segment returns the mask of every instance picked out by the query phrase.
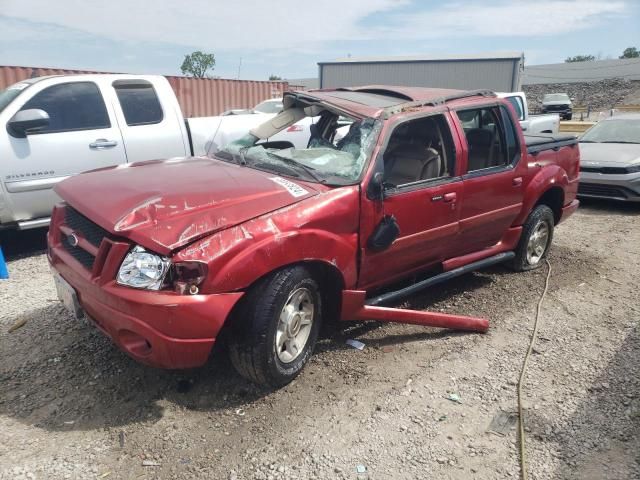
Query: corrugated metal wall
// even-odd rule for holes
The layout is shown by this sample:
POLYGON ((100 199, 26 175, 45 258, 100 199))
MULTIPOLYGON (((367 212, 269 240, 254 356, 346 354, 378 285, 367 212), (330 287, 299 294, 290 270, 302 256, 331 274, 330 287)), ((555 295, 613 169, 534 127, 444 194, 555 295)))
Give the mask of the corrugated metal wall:
MULTIPOLYGON (((185 117, 206 116, 217 115, 228 109, 236 109, 249 108, 266 99, 280 97, 286 91, 299 88, 286 82, 215 79, 199 79, 187 77, 167 76, 168 80, 175 92, 185 117)), ((0 90, 16 82, 33 77, 51 75, 97 73, 108 73, 101 72, 32 67, 0 66, 0 90)))
POLYGON ((319 64, 321 88, 333 88, 375 84, 459 89, 489 89, 502 92, 509 92, 520 88, 520 71, 518 59, 484 59, 482 60, 458 60, 444 61, 436 60, 396 62, 352 62, 319 64))
POLYGON ((231 109, 251 108, 265 99, 281 97, 289 88, 288 82, 281 82, 215 79, 199 79, 184 77, 166 77, 176 94, 184 115, 188 117, 207 116, 216 115, 226 110, 231 109))

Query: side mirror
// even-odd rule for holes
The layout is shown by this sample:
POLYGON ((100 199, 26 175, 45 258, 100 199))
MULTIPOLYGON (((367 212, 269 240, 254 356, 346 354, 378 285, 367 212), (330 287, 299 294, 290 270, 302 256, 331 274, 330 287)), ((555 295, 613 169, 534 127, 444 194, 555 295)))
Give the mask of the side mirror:
POLYGON ((374 175, 367 188, 367 197, 371 200, 377 200, 381 201, 384 200, 384 174, 381 172, 376 172, 374 175))
POLYGON ((50 119, 48 114, 44 110, 38 109, 28 109, 17 112, 7 123, 7 130, 12 137, 25 138, 29 133, 33 133, 48 126, 50 119))

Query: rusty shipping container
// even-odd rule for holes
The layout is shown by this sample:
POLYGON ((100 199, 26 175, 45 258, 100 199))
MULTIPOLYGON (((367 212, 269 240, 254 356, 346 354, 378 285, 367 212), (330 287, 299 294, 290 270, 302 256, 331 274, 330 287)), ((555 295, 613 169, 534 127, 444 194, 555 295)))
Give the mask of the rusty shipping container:
MULTIPOLYGON (((218 115, 227 109, 240 109, 249 108, 266 99, 281 97, 284 92, 297 88, 290 86, 287 82, 220 79, 204 79, 176 76, 166 76, 176 95, 185 117, 210 116, 218 115)), ((105 73, 110 72, 102 72, 36 67, 0 66, 0 91, 12 84, 28 78, 51 75, 105 73)))

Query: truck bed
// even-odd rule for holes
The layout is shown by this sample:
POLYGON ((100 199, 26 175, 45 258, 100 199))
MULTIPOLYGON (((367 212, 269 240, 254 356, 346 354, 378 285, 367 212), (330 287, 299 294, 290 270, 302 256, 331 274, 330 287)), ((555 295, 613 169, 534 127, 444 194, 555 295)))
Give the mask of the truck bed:
POLYGON ((533 154, 546 150, 557 148, 564 146, 573 145, 578 143, 578 139, 575 135, 569 134, 544 134, 528 135, 524 135, 528 153, 533 154))

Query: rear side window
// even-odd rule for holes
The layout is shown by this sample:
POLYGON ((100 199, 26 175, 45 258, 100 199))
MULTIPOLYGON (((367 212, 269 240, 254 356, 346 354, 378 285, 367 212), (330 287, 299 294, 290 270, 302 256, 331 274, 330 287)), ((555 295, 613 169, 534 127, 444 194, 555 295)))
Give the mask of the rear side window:
POLYGON ((477 109, 457 111, 457 115, 464 129, 468 147, 468 172, 478 171, 494 167, 506 166, 515 161, 518 148, 514 127, 510 117, 504 107, 493 106, 477 109))
POLYGON ((517 159, 520 153, 516 130, 512 118, 509 114, 508 110, 503 106, 500 107, 505 133, 505 138, 508 163, 514 163, 517 159))
POLYGON ((50 117, 49 126, 33 134, 53 133, 71 131, 110 128, 110 122, 103 98, 96 84, 92 82, 74 82, 55 85, 46 88, 27 101, 21 110, 40 109, 46 112, 50 117))
POLYGON ((144 81, 116 81, 113 84, 128 126, 133 126, 146 125, 160 123, 163 119, 163 112, 157 95, 151 83, 144 81))

